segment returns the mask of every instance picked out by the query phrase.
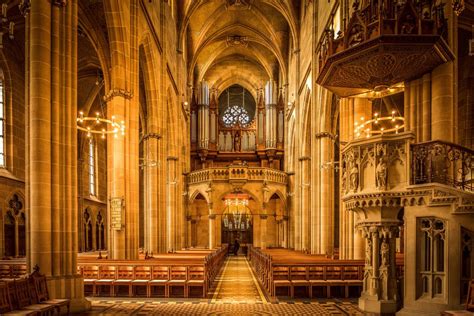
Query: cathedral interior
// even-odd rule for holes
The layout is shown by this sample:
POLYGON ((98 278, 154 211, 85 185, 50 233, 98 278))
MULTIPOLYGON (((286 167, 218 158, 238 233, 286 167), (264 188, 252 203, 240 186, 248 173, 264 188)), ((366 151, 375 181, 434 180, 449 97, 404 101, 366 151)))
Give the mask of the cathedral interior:
POLYGON ((0 315, 113 314, 154 315, 194 314, 250 315, 474 315, 474 3, 470 0, 0 0, 0 315))

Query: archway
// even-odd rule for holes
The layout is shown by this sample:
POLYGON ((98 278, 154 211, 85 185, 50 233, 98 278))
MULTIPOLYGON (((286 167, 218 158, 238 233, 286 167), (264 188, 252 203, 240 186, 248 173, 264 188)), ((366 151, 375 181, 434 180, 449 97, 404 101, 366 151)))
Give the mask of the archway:
POLYGON ((200 193, 198 193, 189 205, 187 217, 187 233, 188 239, 186 244, 191 247, 205 248, 209 246, 209 225, 208 216, 209 212, 208 205, 206 198, 200 193))
POLYGON ((226 206, 221 217, 221 244, 231 244, 237 239, 241 245, 253 244, 253 217, 248 204, 250 198, 248 194, 242 193, 229 193, 224 198, 224 202, 226 206))

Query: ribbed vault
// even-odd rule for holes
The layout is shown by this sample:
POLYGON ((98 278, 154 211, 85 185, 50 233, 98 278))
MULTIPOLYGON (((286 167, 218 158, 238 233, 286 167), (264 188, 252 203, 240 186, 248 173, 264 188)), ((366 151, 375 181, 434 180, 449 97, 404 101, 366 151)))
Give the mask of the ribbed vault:
POLYGON ((181 20, 179 34, 179 42, 180 48, 187 57, 188 79, 188 84, 195 87, 200 81, 205 80, 209 82, 210 87, 221 91, 233 84, 240 84, 253 93, 264 86, 266 81, 273 79, 283 84, 287 82, 287 58, 290 48, 298 47, 296 34, 297 28, 295 1, 259 0, 196 0, 186 1, 180 9, 181 20))

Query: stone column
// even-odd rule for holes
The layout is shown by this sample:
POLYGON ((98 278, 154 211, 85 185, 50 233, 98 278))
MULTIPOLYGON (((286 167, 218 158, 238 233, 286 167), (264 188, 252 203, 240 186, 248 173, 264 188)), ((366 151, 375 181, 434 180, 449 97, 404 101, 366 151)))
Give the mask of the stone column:
POLYGON ((289 236, 288 225, 289 227, 288 220, 288 216, 284 216, 283 219, 283 243, 282 247, 287 248, 289 247, 288 234, 289 236))
MULTIPOLYGON (((161 164, 160 153, 161 137, 159 133, 153 132, 144 135, 142 139, 143 143, 145 159, 143 162, 145 187, 144 188, 144 249, 150 253, 162 253, 166 251, 162 244, 159 232, 165 229, 164 213, 159 202, 165 198, 159 188, 162 181, 160 178, 160 170, 164 168, 161 164)), ((150 121, 147 127, 153 131, 150 121)))
POLYGON ((77 191, 77 131, 76 126, 77 104, 77 2, 38 0, 24 3, 20 6, 20 11, 26 15, 25 34, 26 109, 26 148, 26 183, 27 245, 27 265, 30 273, 36 265, 47 278, 49 293, 52 298, 62 297, 71 299, 71 311, 85 310, 91 304, 84 300, 82 277, 77 275, 78 230, 77 191))
POLYGON ((216 237, 216 225, 215 221, 216 217, 216 214, 213 214, 212 207, 211 205, 209 208, 209 214, 210 212, 208 219, 209 217, 209 249, 213 249, 215 247, 216 243, 215 241, 216 237))
POLYGON ((177 169, 178 159, 177 157, 167 157, 167 165, 168 163, 167 171, 168 175, 167 178, 167 223, 166 227, 167 235, 167 250, 170 251, 179 250, 179 240, 178 235, 181 230, 178 226, 178 197, 177 183, 178 179, 177 169))
POLYGON ((300 201, 299 205, 300 221, 299 223, 300 227, 301 241, 299 250, 305 251, 309 251, 311 247, 311 242, 316 239, 313 235, 315 232, 311 230, 310 224, 314 221, 314 214, 311 210, 311 170, 310 157, 304 156, 299 158, 300 172, 301 174, 299 178, 301 182, 299 185, 300 187, 300 201))
POLYGON ((359 306, 364 312, 381 314, 388 313, 395 313, 397 309, 397 299, 398 301, 396 278, 395 244, 399 228, 399 222, 392 222, 387 221, 375 223, 371 222, 363 223, 361 225, 366 243, 366 250, 364 276, 363 291, 359 300, 359 306))
POLYGON ((454 142, 454 132, 456 128, 453 101, 454 92, 453 83, 455 79, 453 63, 452 61, 435 68, 432 73, 431 90, 431 138, 433 139, 454 142))
POLYGON ((260 215, 260 234, 261 236, 260 241, 260 245, 261 249, 266 249, 267 241, 267 221, 268 215, 260 215))
POLYGON ((109 205, 108 210, 108 250, 110 259, 138 259, 139 231, 139 157, 139 107, 138 93, 139 89, 138 58, 138 4, 135 0, 126 5, 122 2, 108 0, 103 2, 108 31, 116 35, 116 39, 110 42, 111 66, 109 70, 110 80, 106 85, 106 93, 103 100, 107 103, 107 116, 125 124, 124 135, 115 135, 109 134, 107 142, 107 173, 109 205))

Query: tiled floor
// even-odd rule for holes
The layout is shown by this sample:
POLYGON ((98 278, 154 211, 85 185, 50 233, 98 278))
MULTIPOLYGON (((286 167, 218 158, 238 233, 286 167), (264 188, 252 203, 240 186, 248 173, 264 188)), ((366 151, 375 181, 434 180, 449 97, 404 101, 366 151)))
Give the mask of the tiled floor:
POLYGON ((88 313, 83 313, 82 315, 212 315, 362 315, 354 301, 291 301, 269 302, 259 286, 245 257, 229 257, 226 262, 211 291, 206 299, 117 299, 91 298, 92 310, 88 313))

